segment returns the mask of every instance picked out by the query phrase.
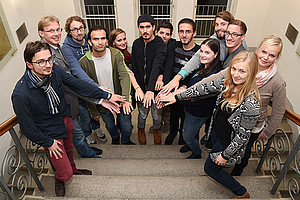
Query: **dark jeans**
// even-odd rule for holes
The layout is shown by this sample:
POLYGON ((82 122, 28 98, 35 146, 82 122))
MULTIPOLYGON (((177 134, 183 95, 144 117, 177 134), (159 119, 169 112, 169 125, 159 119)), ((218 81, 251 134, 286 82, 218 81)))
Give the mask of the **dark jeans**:
POLYGON ((185 120, 183 126, 183 137, 186 143, 190 148, 192 150, 192 154, 194 155, 198 155, 202 153, 202 150, 200 149, 199 138, 199 131, 202 126, 205 122, 207 118, 208 117, 197 117, 193 115, 188 112, 185 112, 185 120))
MULTIPOLYGON (((211 177, 215 180, 229 189, 236 195, 240 196, 244 194, 247 191, 245 187, 243 186, 233 178, 230 174, 223 170, 223 166, 218 165, 211 161, 210 157, 209 155, 205 163, 204 168, 205 173, 211 177)), ((222 151, 225 149, 216 138, 212 134, 213 138, 213 141, 214 145, 211 151, 211 152, 215 152, 222 151)))
POLYGON ((95 152, 95 151, 91 149, 89 145, 87 144, 86 137, 81 127, 77 118, 73 118, 72 120, 73 124, 73 143, 77 151, 80 155, 81 156, 87 158, 96 158, 98 157, 95 152))
POLYGON ((185 116, 184 106, 181 104, 177 102, 175 103, 170 105, 170 134, 173 135, 177 135, 178 130, 181 134, 182 132, 184 122, 185 116), (181 122, 179 126, 179 121, 181 118, 181 122))
MULTIPOLYGON (((124 108, 120 108, 120 112, 121 113, 117 114, 120 124, 121 136, 121 143, 127 143, 130 141, 130 137, 132 130, 132 123, 131 118, 132 120, 131 114, 124 114, 123 109, 124 108)), ((100 114, 102 118, 105 123, 107 129, 113 139, 114 139, 120 136, 120 134, 115 124, 115 119, 112 113, 108 110, 104 111, 106 112, 100 112, 100 114)))
POLYGON ((242 173, 244 168, 248 165, 248 161, 251 155, 251 147, 252 147, 254 143, 257 139, 260 134, 261 133, 251 133, 251 135, 248 143, 246 148, 244 157, 242 159, 240 164, 235 164, 235 165, 231 173, 232 175, 236 176, 240 176, 242 173))
POLYGON ((84 134, 86 137, 89 136, 92 132, 92 130, 96 130, 96 129, 100 128, 100 122, 92 119, 89 111, 85 104, 85 102, 81 102, 79 105, 79 111, 80 121, 80 125, 84 134))

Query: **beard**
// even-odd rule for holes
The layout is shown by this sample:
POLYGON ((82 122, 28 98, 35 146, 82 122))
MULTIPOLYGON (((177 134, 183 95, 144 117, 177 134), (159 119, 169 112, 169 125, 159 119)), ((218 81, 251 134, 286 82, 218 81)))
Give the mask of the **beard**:
POLYGON ((217 38, 221 40, 221 39, 225 39, 225 31, 218 31, 217 33, 216 31, 217 38), (224 34, 221 35, 219 34, 220 32, 224 34))

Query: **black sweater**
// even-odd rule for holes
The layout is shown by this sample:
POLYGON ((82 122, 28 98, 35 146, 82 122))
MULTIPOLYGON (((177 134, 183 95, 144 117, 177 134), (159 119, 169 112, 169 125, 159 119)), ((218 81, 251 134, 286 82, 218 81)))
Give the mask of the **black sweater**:
POLYGON ((167 46, 160 37, 156 37, 151 41, 146 44, 141 37, 134 41, 132 49, 132 70, 139 85, 144 92, 149 91, 154 91, 156 80, 160 73, 160 70, 164 68, 164 64, 167 54, 167 46), (144 66, 145 68, 147 70, 144 70, 144 66), (146 67, 145 65, 146 62, 146 67))

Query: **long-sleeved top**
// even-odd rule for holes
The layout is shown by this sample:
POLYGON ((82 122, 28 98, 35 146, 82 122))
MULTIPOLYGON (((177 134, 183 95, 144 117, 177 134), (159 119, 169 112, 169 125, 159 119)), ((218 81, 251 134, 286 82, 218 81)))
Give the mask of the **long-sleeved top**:
POLYGON ((72 74, 76 77, 87 82, 96 86, 100 86, 92 80, 84 71, 81 67, 79 63, 79 59, 84 56, 85 53, 90 50, 89 47, 89 45, 87 41, 87 36, 84 37, 85 43, 82 45, 74 41, 71 36, 67 35, 67 36, 64 41, 62 48, 62 50, 66 58, 70 65, 70 69, 72 74))
MULTIPOLYGON (((214 161, 222 153, 222 157, 228 160, 225 166, 231 166, 236 163, 240 163, 245 153, 246 148, 251 134, 251 131, 255 126, 260 115, 260 103, 253 95, 249 95, 248 97, 243 100, 241 104, 236 107, 231 115, 228 119, 229 124, 232 126, 232 131, 230 136, 231 140, 230 144, 226 147, 224 151, 210 153, 210 158, 214 161)), ((220 92, 220 93, 216 102, 216 106, 213 112, 213 115, 208 134, 211 134, 212 128, 215 118, 218 113, 217 111, 218 105, 223 97, 223 93, 221 91, 225 89, 224 82, 224 77, 210 82, 193 86, 189 88, 184 92, 177 95, 176 96, 177 99, 181 100, 181 99, 197 97, 197 96, 206 95, 213 92, 220 92)))
MULTIPOLYGON (((114 93, 125 96, 126 100, 130 102, 131 102, 131 95, 130 97, 131 87, 130 78, 128 73, 127 70, 128 69, 124 61, 124 59, 123 54, 119 50, 112 47, 108 47, 111 53, 111 62, 112 66, 104 66, 107 67, 112 67, 112 71, 113 85, 114 93)), ((92 58, 91 51, 88 51, 79 61, 80 64, 82 68, 87 74, 90 78, 91 78, 98 84, 98 80, 95 66, 94 62, 92 58)), ((93 117, 100 116, 99 111, 105 111, 103 107, 99 105, 95 105, 88 103, 87 104, 87 105, 91 113, 92 118, 93 117)))
POLYGON ((147 43, 144 42, 142 36, 134 41, 132 49, 132 70, 139 85, 144 92, 149 91, 155 92, 155 85, 157 78, 164 67, 165 60, 167 55, 167 47, 161 38, 156 36, 153 40, 147 43))
MULTIPOLYGON (((277 72, 270 80, 261 87, 258 88, 260 94, 261 104, 261 113, 256 125, 255 129, 261 130, 261 128, 265 123, 265 121, 268 121, 268 125, 264 128, 263 132, 266 137, 269 138, 274 134, 276 130, 279 126, 282 120, 282 118, 285 112, 286 102, 286 84, 281 75, 277 72), (267 118, 267 106, 272 99, 272 112, 268 120, 267 118)), ((197 84, 207 83, 212 81, 226 76, 227 71, 228 67, 218 73, 203 79, 199 82, 197 84)))
POLYGON ((223 63, 223 69, 224 69, 228 68, 233 58, 240 52, 246 50, 242 44, 238 47, 238 48, 231 53, 228 53, 228 54, 223 63))
MULTIPOLYGON (((185 65, 194 55, 200 48, 200 46, 196 44, 195 45, 192 49, 188 50, 184 50, 183 46, 181 41, 175 41, 168 45, 168 51, 164 69, 163 71, 164 83, 167 84, 185 65)), ((182 84, 186 84, 184 83, 182 82, 182 84)))
POLYGON ((48 147, 52 146, 54 139, 67 138, 67 131, 65 127, 64 120, 64 116, 70 116, 70 108, 65 99, 64 86, 65 85, 80 95, 99 99, 102 98, 107 99, 108 93, 84 81, 79 80, 66 72, 55 64, 53 64, 53 69, 52 74, 51 85, 60 99, 60 103, 58 107, 59 113, 55 114, 50 114, 48 105, 46 93, 40 89, 33 86, 26 73, 21 78, 17 83, 13 92, 12 97, 13 107, 22 131, 28 139, 40 145, 48 147))
MULTIPOLYGON (((225 48, 226 44, 225 46, 224 40, 219 40, 220 44, 220 60, 225 62, 223 64, 223 69, 227 68, 230 64, 234 56, 241 51, 246 50, 247 48, 247 46, 245 42, 242 43, 242 45, 240 45, 238 49, 231 53, 233 54, 228 55, 228 49, 225 48)), ((200 50, 198 50, 190 60, 186 64, 181 70, 178 74, 180 74, 183 78, 181 79, 183 79, 197 69, 198 69, 201 63, 200 56, 200 50)), ((210 37, 212 38, 216 38, 215 34, 210 37)))

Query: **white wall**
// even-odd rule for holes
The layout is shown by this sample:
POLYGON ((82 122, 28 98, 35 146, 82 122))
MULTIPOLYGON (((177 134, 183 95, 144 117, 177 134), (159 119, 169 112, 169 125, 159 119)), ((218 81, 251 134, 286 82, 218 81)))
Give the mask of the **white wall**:
POLYGON ((127 1, 121 0, 115 0, 115 4, 117 12, 116 15, 118 16, 117 19, 117 27, 122 29, 126 32, 126 36, 128 43, 128 47, 132 46, 133 41, 138 37, 139 37, 138 33, 137 24, 136 22, 138 17, 138 13, 134 11, 138 10, 138 5, 137 5, 135 0, 125 0, 127 1))

